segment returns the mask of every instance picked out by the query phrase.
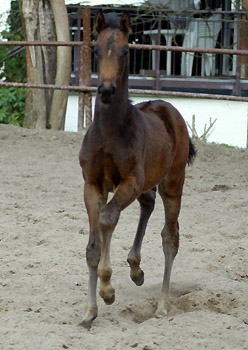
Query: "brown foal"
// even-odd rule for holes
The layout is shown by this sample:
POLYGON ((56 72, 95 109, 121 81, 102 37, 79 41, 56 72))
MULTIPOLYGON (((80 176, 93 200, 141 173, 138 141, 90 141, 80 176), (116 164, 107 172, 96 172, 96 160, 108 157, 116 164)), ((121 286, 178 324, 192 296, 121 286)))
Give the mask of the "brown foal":
POLYGON ((141 256, 140 251, 148 220, 154 208, 156 189, 156 185, 162 198, 165 210, 165 224, 161 232, 165 261, 165 265, 162 289, 157 308, 156 315, 165 315, 169 309, 169 284, 173 261, 178 251, 179 239, 179 230, 178 221, 186 164, 191 162, 196 153, 189 137, 185 123, 179 112, 170 104, 160 100, 132 105, 128 99, 128 85, 129 55, 128 36, 131 31, 129 17, 126 13, 120 17, 115 14, 104 15, 101 10, 96 15, 94 29, 97 39, 94 49, 98 64, 99 82, 95 106, 94 120, 85 136, 79 156, 85 182, 84 189, 84 199, 88 214, 90 230, 86 254, 89 273, 89 279, 87 303, 82 323, 84 327, 89 328, 97 315, 96 289, 98 276, 101 282, 100 289, 100 295, 107 305, 113 303, 115 298, 115 291, 110 282, 112 272, 109 253, 112 234, 120 216, 120 212, 138 198, 141 210, 139 223, 133 245, 127 259, 131 269, 130 275, 133 281, 139 286, 144 283, 144 274, 140 267, 141 256), (112 199, 107 202, 109 192, 114 192, 112 199))

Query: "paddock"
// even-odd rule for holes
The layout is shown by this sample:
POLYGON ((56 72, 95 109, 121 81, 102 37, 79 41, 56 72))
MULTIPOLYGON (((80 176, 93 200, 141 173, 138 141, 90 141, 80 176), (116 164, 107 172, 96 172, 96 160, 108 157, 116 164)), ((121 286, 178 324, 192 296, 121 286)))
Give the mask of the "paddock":
POLYGON ((196 141, 197 157, 193 166, 187 167, 181 213, 179 219, 181 230, 180 248, 173 267, 171 282, 172 311, 164 318, 152 318, 160 290, 164 264, 160 234, 162 226, 163 210, 161 200, 157 198, 155 209, 149 223, 142 250, 142 267, 145 273, 144 286, 136 287, 129 278, 129 269, 126 259, 134 237, 139 213, 139 205, 134 203, 122 213, 112 240, 111 258, 114 269, 112 279, 116 289, 116 302, 107 307, 98 296, 99 314, 90 331, 78 326, 81 321, 87 292, 88 271, 85 259, 85 249, 88 239, 88 219, 83 203, 81 170, 78 161, 78 154, 83 137, 82 133, 29 130, 0 124, 1 164, 0 216, 1 270, 1 305, 0 348, 5 350, 12 349, 40 350, 55 349, 126 349, 149 350, 166 349, 233 349, 246 350, 248 341, 247 330, 248 287, 247 272, 247 215, 248 199, 247 195, 248 177, 247 173, 248 149, 229 149, 196 141))

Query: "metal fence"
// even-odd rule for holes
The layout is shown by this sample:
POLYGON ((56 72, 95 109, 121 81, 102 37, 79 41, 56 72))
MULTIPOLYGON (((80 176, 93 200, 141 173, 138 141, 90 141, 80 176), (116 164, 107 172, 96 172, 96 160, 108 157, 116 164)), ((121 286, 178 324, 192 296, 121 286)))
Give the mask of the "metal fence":
MULTIPOLYGON (((132 88, 128 90, 132 94, 139 94, 161 96, 174 96, 194 98, 199 98, 218 99, 248 102, 248 97, 241 96, 240 69, 239 65, 241 56, 247 58, 248 54, 248 50, 240 50, 240 44, 235 48, 211 48, 195 47, 158 45, 130 43, 131 54, 131 59, 137 57, 138 52, 145 57, 145 52, 151 59, 154 52, 158 54, 155 57, 155 79, 150 79, 152 86, 148 84, 142 85, 142 89, 132 88), (236 57, 236 67, 234 83, 236 95, 207 94, 194 92, 180 91, 172 91, 167 89, 161 88, 161 80, 160 58, 163 57, 163 53, 179 53, 210 54, 236 57)), ((68 42, 30 42, 24 41, 4 42, 0 42, 0 45, 9 46, 70 46, 74 48, 73 54, 74 55, 73 67, 73 71, 77 76, 73 81, 76 85, 63 86, 53 85, 20 83, 10 82, 0 82, 0 86, 22 88, 57 89, 75 91, 79 92, 79 131, 85 124, 82 118, 86 118, 86 126, 88 127, 91 121, 91 93, 96 91, 96 77, 94 77, 94 69, 95 65, 91 53, 91 49, 95 44, 92 40, 91 34, 92 16, 92 12, 89 7, 80 8, 81 16, 79 21, 79 12, 77 9, 77 19, 80 33, 83 24, 83 38, 77 34, 76 38, 81 40, 75 40, 68 42)), ((161 31, 157 31, 156 35, 161 35, 161 31)), ((130 79, 132 85, 132 73, 130 79)), ((245 14, 240 12, 240 16, 245 14)), ((203 84, 208 84, 205 80, 203 84)), ((153 21, 158 20, 154 17, 153 21)), ((134 65, 131 69, 135 70, 134 65)), ((143 78, 145 81, 145 74, 143 78)))
MULTIPOLYGON (((248 24, 245 11, 198 11, 194 10, 174 11, 166 9, 146 8, 127 8, 131 16, 132 30, 129 42, 135 45, 130 53, 130 73, 129 86, 133 88, 165 90, 213 92, 217 91, 221 94, 248 96, 247 71, 243 68, 247 66, 247 55, 238 56, 233 53, 248 47, 248 24), (162 46, 157 52, 153 47, 155 45, 162 46), (209 60, 212 66, 205 71, 209 60), (150 50, 146 50, 145 45, 151 45, 150 50), (207 51, 215 48, 218 51, 207 51), (183 52, 190 52, 193 54, 184 54, 183 52), (183 68, 188 65, 187 69, 183 68)), ((83 24, 81 20, 81 7, 69 6, 68 9, 72 39, 82 38, 83 24)), ((76 47, 73 52, 73 73, 72 84, 78 84, 78 61, 78 50, 76 47)), ((96 70, 96 62, 92 54, 92 85, 96 86, 97 81, 96 70)), ((91 8, 90 20, 92 25, 97 8, 91 8)), ((115 8, 116 12, 128 11, 126 8, 115 8)), ((110 7, 105 11, 114 11, 110 7)))

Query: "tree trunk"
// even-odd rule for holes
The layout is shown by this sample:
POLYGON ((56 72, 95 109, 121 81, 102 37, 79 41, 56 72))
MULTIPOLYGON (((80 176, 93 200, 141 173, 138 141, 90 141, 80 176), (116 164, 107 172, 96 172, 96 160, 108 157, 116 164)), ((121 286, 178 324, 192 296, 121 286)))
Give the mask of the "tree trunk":
MULTIPOLYGON (((20 0, 19 4, 22 15, 22 21, 25 40, 32 41, 69 41, 70 37, 68 17, 65 5, 63 0, 20 0)), ((65 85, 70 85, 71 59, 71 51, 70 47, 53 47, 45 46, 43 47, 37 46, 26 47, 27 73, 27 79, 28 83, 65 85)), ((68 91, 35 89, 28 89, 26 99, 26 105, 24 123, 24 127, 44 129, 46 128, 59 129, 64 129, 64 125, 68 93, 68 91)))
MULTIPOLYGON (((69 92, 67 91, 55 90, 54 92, 49 118, 51 125, 51 129, 58 129, 63 130, 65 121, 65 115, 68 97, 69 92)), ((67 11, 65 5, 64 0, 50 0, 54 18, 57 36, 57 41, 70 41, 70 35, 68 17, 67 11)), ((58 85, 69 85, 70 81, 71 67, 71 49, 67 47, 62 47, 57 47, 57 66, 55 84, 58 85)))

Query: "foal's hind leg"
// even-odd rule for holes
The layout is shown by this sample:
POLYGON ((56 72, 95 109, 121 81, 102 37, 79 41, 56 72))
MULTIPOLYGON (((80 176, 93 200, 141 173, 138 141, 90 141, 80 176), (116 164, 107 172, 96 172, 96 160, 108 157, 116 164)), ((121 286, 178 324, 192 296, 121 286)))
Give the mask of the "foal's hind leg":
POLYGON ((133 245, 128 255, 128 259, 127 260, 131 268, 130 272, 130 276, 133 281, 137 286, 141 286, 144 281, 144 273, 140 267, 140 263, 141 257, 140 252, 143 239, 149 218, 154 208, 156 194, 155 189, 142 194, 138 199, 140 206, 140 217, 138 226, 133 245))
POLYGON ((179 245, 179 229, 178 218, 180 210, 181 198, 181 190, 176 192, 176 194, 168 193, 163 185, 159 185, 159 192, 162 198, 165 210, 166 223, 161 233, 162 238, 162 242, 165 259, 164 275, 161 294, 158 303, 157 309, 155 315, 166 315, 170 308, 169 293, 169 289, 171 272, 174 259, 177 254, 179 245))

